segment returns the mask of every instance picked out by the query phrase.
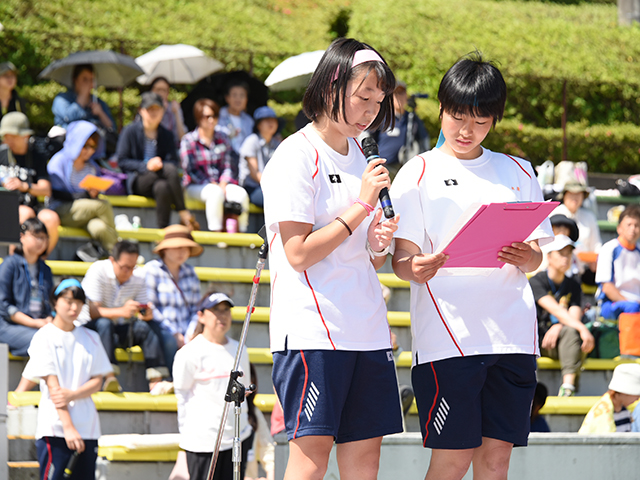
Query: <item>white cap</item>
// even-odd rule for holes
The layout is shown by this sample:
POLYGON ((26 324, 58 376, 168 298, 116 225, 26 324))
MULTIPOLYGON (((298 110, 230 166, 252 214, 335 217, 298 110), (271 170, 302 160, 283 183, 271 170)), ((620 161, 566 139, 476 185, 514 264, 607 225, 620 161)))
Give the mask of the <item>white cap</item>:
POLYGON ((635 363, 619 364, 614 370, 613 375, 608 389, 621 393, 636 396, 640 395, 640 364, 635 363))
POLYGON ((553 241, 541 247, 541 249, 544 253, 548 253, 554 251, 559 251, 567 246, 571 246, 575 248, 575 244, 568 236, 560 234, 562 235, 556 235, 553 241))

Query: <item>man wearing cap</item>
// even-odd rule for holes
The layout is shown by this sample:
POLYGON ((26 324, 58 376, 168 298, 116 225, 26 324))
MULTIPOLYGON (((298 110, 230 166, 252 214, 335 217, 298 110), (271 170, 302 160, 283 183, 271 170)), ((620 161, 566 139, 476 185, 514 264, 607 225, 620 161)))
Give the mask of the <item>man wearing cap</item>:
POLYGON ((616 432, 628 432, 632 431, 631 416, 627 408, 640 398, 640 363, 619 364, 615 369, 607 391, 593 406, 586 415, 578 434, 600 434, 616 432))
POLYGON ((164 228, 170 224, 171 205, 174 205, 180 216, 181 223, 195 228, 197 222, 186 208, 180 179, 177 168, 179 164, 173 133, 160 125, 164 114, 164 102, 158 94, 146 91, 142 96, 139 112, 141 119, 128 125, 120 134, 116 150, 119 167, 128 174, 127 189, 129 193, 154 198, 156 202, 157 228, 164 228))
POLYGON ((263 194, 260 186, 260 182, 263 170, 281 141, 281 137, 277 135, 279 128, 279 122, 275 111, 266 105, 255 110, 254 115, 255 124, 253 133, 244 140, 240 152, 239 181, 249 195, 251 202, 256 205, 262 207, 264 203, 263 194))
POLYGON ((38 196, 50 197, 52 192, 47 169, 47 155, 37 144, 32 136, 34 132, 30 127, 28 119, 24 113, 18 112, 10 112, 3 116, 0 122, 0 137, 4 143, 0 147, 0 182, 5 189, 12 191, 18 191, 20 196, 19 221, 21 225, 26 219, 38 217, 46 226, 49 237, 49 245, 46 253, 51 252, 57 243, 60 220, 57 214, 52 210, 43 208, 38 202, 38 196))
POLYGON ((139 254, 138 244, 127 241, 120 241, 115 246, 109 259, 93 262, 81 283, 91 307, 84 307, 78 318, 78 322, 98 332, 116 374, 120 371, 115 355, 115 348, 120 347, 129 348, 135 345, 140 345, 144 355, 147 379, 152 393, 167 393, 165 387, 168 382, 162 382, 162 379, 171 376, 164 357, 162 338, 158 325, 153 322, 153 305, 148 304, 146 285, 143 278, 133 275, 139 254), (152 390, 159 385, 158 389, 152 390))
MULTIPOLYGON (((386 159, 385 167, 389 170, 392 179, 403 164, 418 154, 430 150, 430 137, 422 121, 415 112, 406 110, 409 103, 406 82, 397 81, 393 96, 394 100, 395 122, 394 128, 385 132, 376 132, 372 135, 378 143, 380 156, 386 159)), ((411 104, 415 111, 415 103, 411 104)))
POLYGON ((542 356, 558 359, 561 363, 562 381, 558 396, 572 396, 575 392, 576 379, 579 374, 584 358, 595 346, 594 338, 582 321, 581 296, 581 286, 573 279, 565 275, 571 266, 574 243, 570 238, 564 235, 556 235, 554 241, 540 248, 546 255, 548 267, 531 278, 530 282, 536 304, 539 338, 542 356))
POLYGON ((0 64, 0 119, 9 112, 26 112, 24 101, 20 98, 15 90, 17 83, 17 69, 12 62, 4 62, 0 64))

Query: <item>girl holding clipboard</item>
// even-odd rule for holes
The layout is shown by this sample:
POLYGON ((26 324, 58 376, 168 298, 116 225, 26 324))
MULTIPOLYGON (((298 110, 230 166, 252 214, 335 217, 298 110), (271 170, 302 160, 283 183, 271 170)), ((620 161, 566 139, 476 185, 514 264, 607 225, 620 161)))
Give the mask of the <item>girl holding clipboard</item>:
POLYGON ((500 71, 491 63, 484 61, 478 52, 458 61, 445 75, 439 87, 440 114, 445 141, 442 146, 413 158, 399 171, 391 190, 392 202, 400 217, 393 263, 394 271, 400 278, 411 281, 411 311, 413 346, 412 380, 419 412, 424 445, 433 449, 427 479, 462 479, 473 461, 474 478, 506 479, 512 446, 527 444, 531 404, 536 386, 536 358, 539 354, 535 304, 525 273, 536 269, 542 258, 538 242, 554 237, 547 219, 525 241, 503 246, 495 255, 504 265, 480 276, 469 273, 452 275, 443 270, 449 257, 443 253, 434 254, 445 236, 471 204, 544 200, 533 170, 527 161, 485 149, 480 145, 493 126, 502 118, 506 99, 506 85, 500 71))

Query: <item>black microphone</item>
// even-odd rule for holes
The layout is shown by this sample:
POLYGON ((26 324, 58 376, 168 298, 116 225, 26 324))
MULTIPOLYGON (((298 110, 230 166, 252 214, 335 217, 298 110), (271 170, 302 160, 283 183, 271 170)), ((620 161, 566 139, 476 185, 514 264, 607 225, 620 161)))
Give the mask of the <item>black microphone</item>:
MULTIPOLYGON (((370 137, 365 137, 362 142, 362 146, 364 154, 368 162, 379 157, 379 153, 378 146, 374 138, 370 137)), ((379 192, 379 197, 385 217, 388 218, 393 218, 395 215, 389 195, 388 189, 385 187, 379 192)))
POLYGON ((79 458, 80 454, 76 449, 73 454, 70 458, 64 470, 63 477, 65 479, 71 478, 72 475, 79 458))

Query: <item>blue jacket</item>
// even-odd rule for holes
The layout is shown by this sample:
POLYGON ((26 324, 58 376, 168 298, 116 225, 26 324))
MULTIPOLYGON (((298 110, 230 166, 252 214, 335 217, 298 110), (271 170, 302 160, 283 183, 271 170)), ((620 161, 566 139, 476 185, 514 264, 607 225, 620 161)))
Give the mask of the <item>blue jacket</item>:
MULTIPOLYGON (((77 95, 74 90, 69 90, 59 94, 54 99, 52 106, 52 111, 54 115, 54 124, 66 128, 69 123, 79 120, 87 120, 101 124, 99 117, 93 115, 90 106, 83 107, 76 103, 77 95)), ((98 98, 96 99, 105 113, 110 119, 115 128, 115 122, 108 106, 105 102, 98 98)))
MULTIPOLYGON (((26 261, 22 255, 15 254, 7 257, 0 266, 0 316, 3 321, 11 322, 10 317, 18 311, 29 315, 29 307, 31 292, 31 287, 30 276, 26 261)), ((51 308, 49 302, 49 296, 53 286, 53 279, 51 270, 42 260, 38 260, 39 274, 38 284, 39 283, 40 294, 43 299, 43 317, 51 315, 51 308)))
MULTIPOLYGON (((73 164, 80 154, 83 147, 88 139, 98 129, 93 123, 82 120, 68 124, 66 136, 62 150, 55 154, 50 161, 47 167, 52 187, 53 198, 50 202, 49 206, 54 209, 64 201, 72 201, 78 198, 89 198, 88 192, 72 184, 70 180, 73 164)), ((100 170, 98 166, 93 160, 90 160, 86 163, 93 166, 99 174, 100 170)))

